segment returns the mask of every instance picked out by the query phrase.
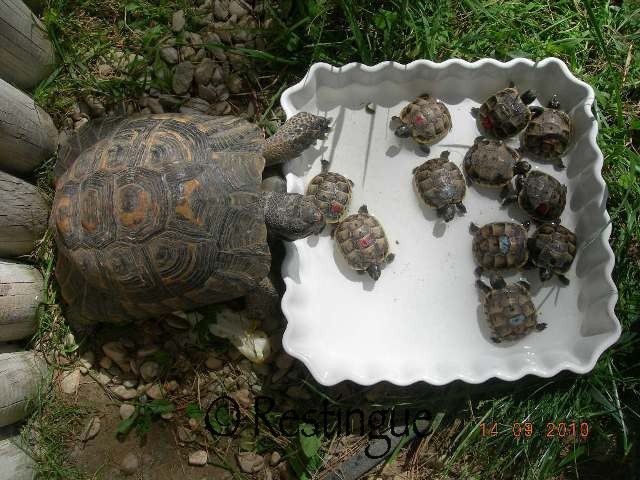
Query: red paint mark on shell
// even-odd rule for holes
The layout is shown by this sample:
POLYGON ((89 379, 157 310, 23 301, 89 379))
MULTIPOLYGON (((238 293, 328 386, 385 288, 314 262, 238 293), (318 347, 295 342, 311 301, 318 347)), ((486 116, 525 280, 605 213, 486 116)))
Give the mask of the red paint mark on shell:
POLYGON ((371 237, 371 235, 366 235, 366 236, 358 240, 358 244, 361 249, 365 249, 372 245, 374 241, 371 237))
POLYGON ((414 123, 417 125, 423 125, 426 121, 426 120, 423 116, 418 114, 419 115, 415 115, 414 119, 414 123))
POLYGON ((330 207, 330 212, 334 214, 338 214, 342 212, 344 208, 341 204, 336 201, 332 201, 330 207))
POLYGON ((536 212, 542 215, 546 215, 549 211, 550 210, 549 206, 543 203, 536 208, 536 212))
POLYGON ((490 130, 493 126, 491 119, 488 117, 484 117, 481 119, 481 123, 484 129, 485 128, 486 130, 490 130))

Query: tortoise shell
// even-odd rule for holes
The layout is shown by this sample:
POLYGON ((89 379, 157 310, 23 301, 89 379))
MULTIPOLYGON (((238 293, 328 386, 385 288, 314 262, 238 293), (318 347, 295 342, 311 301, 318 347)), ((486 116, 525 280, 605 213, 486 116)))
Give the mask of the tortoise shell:
POLYGON ((423 94, 402 109, 399 116, 402 123, 411 127, 411 134, 413 139, 418 143, 424 145, 432 145, 443 139, 448 133, 452 127, 451 115, 448 109, 444 104, 428 94, 423 94))
POLYGON ((358 213, 350 215, 338 224, 333 234, 337 248, 341 253, 350 267, 361 272, 367 271, 372 266, 381 266, 391 259, 387 258, 391 256, 389 244, 383 228, 379 221, 372 215, 368 213, 366 206, 362 206, 358 213))
POLYGON ((538 228, 528 242, 528 247, 533 264, 545 270, 561 275, 567 272, 570 268, 576 255, 577 247, 577 239, 574 233, 562 225, 550 223, 545 223, 538 228))
POLYGON ((523 226, 515 223, 507 222, 496 222, 487 224, 480 228, 475 227, 473 223, 471 228, 473 235, 472 250, 475 261, 481 267, 492 270, 516 269, 525 265, 528 259, 527 242, 527 232, 523 226))
POLYGON ((473 182, 484 187, 495 188, 499 188, 503 187, 509 183, 516 173, 515 167, 520 157, 517 151, 511 148, 502 141, 483 137, 478 137, 465 156, 463 164, 466 175, 473 182))
POLYGON ((493 288, 484 298, 484 310, 488 323, 493 335, 493 340, 497 342, 519 340, 533 331, 543 329, 546 325, 537 323, 537 313, 528 289, 523 283, 515 283, 506 285, 502 288, 493 288))
POLYGON ((480 107, 478 113, 478 120, 483 129, 488 133, 497 138, 504 139, 516 135, 525 128, 531 117, 531 113, 528 107, 521 98, 519 92, 514 87, 508 87, 496 93, 488 98, 480 107))
POLYGON ((571 141, 572 129, 571 119, 568 114, 561 110, 553 108, 532 107, 532 118, 523 133, 522 140, 522 144, 527 151, 536 157, 547 160, 559 158, 566 152, 571 141))
POLYGON ((325 216, 326 223, 339 223, 347 214, 352 195, 352 187, 353 183, 343 175, 333 172, 328 171, 328 161, 326 168, 323 162, 323 171, 319 174, 312 178, 307 188, 306 195, 313 197, 315 203, 325 216))
POLYGON ((439 158, 429 159, 413 170, 413 186, 418 196, 428 207, 440 210, 448 205, 457 205, 464 199, 466 191, 466 185, 463 174, 457 166, 448 159, 449 153, 445 151, 439 158))
POLYGON ((70 166, 57 183, 50 221, 59 250, 56 272, 63 296, 74 312, 85 320, 118 321, 150 317, 178 310, 189 309, 238 297, 256 286, 269 272, 271 257, 267 242, 267 231, 260 199, 260 182, 265 162, 261 154, 265 138, 257 127, 240 118, 169 114, 159 114, 121 120, 102 130, 99 122, 81 137, 78 146, 63 151, 63 162, 70 166))
POLYGON ((567 187, 551 176, 540 171, 531 171, 525 176, 519 178, 517 183, 518 199, 519 206, 538 221, 552 221, 556 220, 561 216, 566 204, 566 197, 567 187))

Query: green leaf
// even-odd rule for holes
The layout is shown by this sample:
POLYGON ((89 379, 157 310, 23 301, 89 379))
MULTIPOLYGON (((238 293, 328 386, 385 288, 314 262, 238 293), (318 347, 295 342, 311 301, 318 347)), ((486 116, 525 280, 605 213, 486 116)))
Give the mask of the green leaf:
POLYGON ((134 413, 129 417, 123 420, 118 424, 117 428, 116 433, 120 435, 126 435, 131 429, 136 422, 140 414, 140 408, 136 406, 134 413))
POLYGON ((192 418, 198 421, 200 421, 204 418, 205 414, 202 410, 197 404, 193 403, 189 403, 185 408, 185 412, 189 418, 192 418))
POLYGON ((174 404, 168 400, 164 399, 158 399, 150 402, 145 405, 150 411, 150 413, 155 414, 160 414, 164 413, 173 412, 175 408, 174 404))
POLYGON ((299 439, 302 450, 307 459, 311 459, 315 457, 320 449, 321 443, 321 439, 317 436, 311 434, 312 426, 308 424, 299 424, 299 439), (306 435, 302 433, 306 433, 306 435))

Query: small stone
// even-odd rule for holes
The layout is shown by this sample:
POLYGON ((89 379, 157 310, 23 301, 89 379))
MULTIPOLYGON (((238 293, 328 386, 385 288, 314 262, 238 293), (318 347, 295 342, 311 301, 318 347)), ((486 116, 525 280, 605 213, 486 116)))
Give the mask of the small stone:
POLYGON ((173 412, 165 412, 161 413, 161 418, 165 420, 170 420, 174 418, 174 416, 173 412))
POLYGON ((118 385, 110 389, 116 396, 122 400, 131 400, 138 396, 136 389, 126 387, 122 385, 118 385))
POLYGON ((185 47, 181 47, 180 52, 182 56, 183 59, 188 60, 192 59, 195 55, 196 51, 193 47, 189 46, 183 46, 185 47))
POLYGON ((88 373, 89 369, 84 366, 79 366, 78 369, 82 375, 86 375, 88 373))
POLYGON ((228 88, 230 92, 236 94, 242 91, 243 84, 242 80, 239 76, 234 74, 230 74, 225 78, 225 83, 228 88))
MULTIPOLYGON (((157 98, 150 97, 146 99, 146 105, 152 113, 157 114, 164 113, 164 110, 160 102, 157 98)), ((138 351, 138 355, 140 358, 144 358, 144 356, 140 357, 140 355, 138 351)))
POLYGON ((195 70, 194 74, 194 78, 197 84, 202 85, 209 83, 214 71, 215 67, 215 62, 207 57, 201 62, 195 70))
POLYGON ((98 372, 95 376, 96 381, 102 385, 104 386, 105 385, 110 382, 111 378, 109 376, 102 372, 98 372))
MULTIPOLYGON (((164 108, 170 111, 177 111, 183 101, 178 97, 168 94, 161 94, 159 97, 159 101, 164 108)), ((173 316, 168 316, 170 317, 166 317, 169 324, 169 318, 173 318, 173 316)))
POLYGON ((118 364, 122 363, 126 360, 127 356, 127 352, 121 342, 108 342, 101 347, 105 355, 118 364))
POLYGON ((146 390, 146 394, 151 398, 155 400, 161 399, 164 397, 163 394, 161 387, 157 384, 153 384, 146 390))
POLYGON ((217 370, 221 368, 224 364, 224 362, 215 356, 211 354, 212 355, 209 355, 205 363, 206 367, 210 370, 217 370))
POLYGON ((113 363, 113 362, 109 357, 105 356, 103 357, 102 357, 99 363, 99 366, 104 369, 107 370, 112 367, 113 363))
POLYGON ((260 455, 253 452, 243 452, 236 455, 236 457, 240 468, 244 473, 256 473, 260 471, 264 466, 264 458, 260 455))
POLYGON ((199 450, 189 454, 188 461, 190 465, 195 466, 203 466, 207 464, 208 458, 208 453, 204 450, 199 450))
POLYGON ((291 386, 287 388, 286 392, 288 396, 294 399, 303 400, 308 400, 312 398, 310 394, 302 387, 297 385, 295 386, 291 386))
POLYGON ((190 430, 183 426, 178 426, 177 428, 177 432, 178 438, 181 442, 186 443, 190 443, 194 441, 195 441, 195 437, 194 433, 190 430))
MULTIPOLYGON (((220 103, 228 99, 230 95, 228 90, 225 84, 223 83, 222 83, 216 87, 216 91, 218 95, 218 99, 220 103)), ((241 355, 239 351, 238 353, 241 355)))
POLYGON ((154 361, 147 361, 141 365, 139 370, 140 374, 145 382, 150 382, 156 379, 160 372, 160 366, 154 361))
POLYGON ((128 388, 136 388, 138 384, 138 379, 134 377, 127 377, 122 380, 122 385, 128 388))
POLYGON ((215 115, 223 115, 227 114, 231 112, 231 106, 226 102, 217 102, 213 107, 213 111, 215 115))
POLYGON ((183 30, 186 23, 183 9, 175 12, 174 13, 172 17, 172 30, 177 33, 183 30))
POLYGON ((192 32, 185 32, 184 35, 185 40, 189 42, 192 46, 196 47, 202 44, 202 38, 200 34, 192 32))
POLYGON ((176 64, 178 61, 178 52, 176 48, 170 47, 164 47, 160 49, 160 58, 169 64, 176 64))
POLYGON ((200 425, 198 421, 194 418, 190 418, 188 422, 189 425, 192 430, 196 430, 198 429, 200 425))
MULTIPOLYGON (((144 358, 152 355, 158 351, 159 350, 157 346, 153 345, 149 346, 143 347, 139 349, 138 350, 136 354, 138 358, 144 358)), ((147 106, 149 106, 149 101, 150 103, 151 98, 147 98, 147 106)), ((159 108, 162 108, 161 104, 159 108)), ((164 113, 162 112, 157 112, 160 113, 164 113)), ((157 99, 152 99, 155 100, 157 99)))
POLYGON ((106 110, 103 104, 94 97, 89 95, 84 98, 84 99, 90 110, 92 117, 96 118, 101 117, 105 115, 106 110))
POLYGON ((123 459, 120 464, 120 469, 124 475, 132 475, 138 471, 139 465, 139 461, 137 455, 133 453, 128 453, 123 459))
POLYGON ((92 368, 93 365, 95 361, 95 355, 92 350, 88 350, 81 355, 80 358, 81 363, 87 368, 92 368))
POLYGON ((214 84, 223 84, 224 80, 223 72, 221 68, 220 67, 216 67, 213 72, 212 76, 211 77, 211 83, 214 84))
POLYGON ((134 413, 136 409, 135 406, 131 405, 132 404, 123 403, 120 407, 119 411, 120 417, 123 421, 130 417, 134 413))
POLYGON ((228 0, 215 0, 213 4, 213 13, 216 19, 222 21, 226 20, 230 14, 229 9, 229 4, 228 0))
POLYGON ((203 48, 201 48, 197 50, 196 54, 192 57, 192 61, 195 62, 201 62, 207 55, 207 53, 205 49, 203 48))
POLYGON ((205 85, 200 84, 198 87, 198 95, 203 99, 209 102, 214 102, 218 99, 216 89, 211 84, 205 85))
POLYGON ((101 428, 101 424, 100 420, 97 416, 93 416, 88 422, 83 432, 80 437, 81 441, 85 442, 97 436, 101 428))
POLYGON ((276 466, 281 460, 281 456, 279 452, 275 451, 271 454, 269 461, 270 466, 276 466))
POLYGON ((221 41, 225 43, 231 43, 232 37, 232 32, 233 26, 228 25, 227 23, 221 22, 217 22, 213 24, 213 28, 215 32, 221 41))
POLYGON ((178 390, 179 386, 178 382, 175 380, 171 380, 165 384, 165 390, 168 392, 174 392, 178 390))
POLYGON ((112 365, 107 371, 110 375, 114 376, 118 376, 122 373, 119 367, 115 365, 112 365))
POLYGON ((195 69, 193 64, 189 61, 185 61, 178 64, 174 73, 172 81, 172 85, 173 89, 176 94, 183 94, 187 93, 191 85, 193 78, 195 69))
POLYGON ((251 394, 248 389, 241 389, 236 392, 235 397, 235 398, 242 407, 248 408, 252 405, 253 401, 251 395, 251 394))
POLYGON ((80 369, 75 369, 71 371, 63 373, 61 377, 60 386, 61 390, 66 394, 75 394, 79 386, 81 375, 80 369))
POLYGON ((248 14, 248 12, 239 2, 235 0, 231 0, 229 3, 229 13, 232 15, 236 15, 239 20, 241 18, 248 14))

